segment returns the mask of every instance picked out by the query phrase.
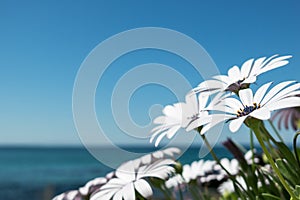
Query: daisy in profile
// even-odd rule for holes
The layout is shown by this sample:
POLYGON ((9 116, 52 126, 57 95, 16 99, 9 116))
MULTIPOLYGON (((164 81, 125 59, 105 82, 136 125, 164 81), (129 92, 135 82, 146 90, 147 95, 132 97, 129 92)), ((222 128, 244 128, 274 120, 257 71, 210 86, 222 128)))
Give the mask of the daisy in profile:
POLYGON ((262 85, 253 96, 252 89, 244 89, 239 91, 239 99, 232 98, 230 97, 223 100, 222 104, 224 104, 226 113, 230 113, 226 117, 230 122, 229 127, 232 132, 236 132, 241 126, 246 119, 250 117, 262 120, 270 119, 271 115, 271 111, 273 111, 285 108, 294 107, 300 106, 300 97, 294 96, 300 94, 300 83, 296 83, 295 81, 285 81, 275 86, 267 92, 272 82, 262 85))
MULTIPOLYGON (((211 109, 217 104, 224 98, 228 96, 227 94, 223 94, 219 93, 213 98, 209 104, 208 103, 209 97, 208 93, 198 94, 198 98, 194 92, 187 94, 185 98, 185 102, 182 102, 171 105, 166 106, 162 111, 164 115, 159 117, 155 118, 153 122, 159 125, 151 130, 152 135, 150 139, 150 143, 152 143, 156 137, 155 147, 157 147, 160 142, 165 136, 169 139, 173 137, 180 128, 184 128, 188 132, 194 129, 202 126, 202 125, 210 123, 212 119, 207 110, 211 109)), ((217 115, 213 116, 217 118, 217 115)))
POLYGON ((264 57, 259 58, 255 60, 254 59, 250 59, 243 63, 242 67, 234 66, 228 70, 228 75, 219 75, 215 76, 210 80, 205 81, 199 84, 194 90, 195 93, 206 91, 212 91, 212 93, 223 91, 230 91, 236 93, 241 89, 249 88, 249 84, 256 82, 257 76, 271 70, 281 67, 285 65, 290 61, 286 60, 293 56, 282 56, 274 55, 268 58, 264 57))
POLYGON ((147 178, 153 177, 164 180, 169 177, 170 173, 174 173, 174 169, 171 165, 175 164, 174 160, 168 159, 160 159, 148 165, 144 165, 137 168, 134 162, 130 161, 123 164, 117 169, 115 173, 115 177, 110 180, 97 191, 92 194, 90 200, 108 200, 112 199, 117 200, 121 200, 125 199, 128 200, 132 200, 136 199, 136 192, 144 198, 148 198, 152 196, 153 193, 150 185, 147 181, 147 178))

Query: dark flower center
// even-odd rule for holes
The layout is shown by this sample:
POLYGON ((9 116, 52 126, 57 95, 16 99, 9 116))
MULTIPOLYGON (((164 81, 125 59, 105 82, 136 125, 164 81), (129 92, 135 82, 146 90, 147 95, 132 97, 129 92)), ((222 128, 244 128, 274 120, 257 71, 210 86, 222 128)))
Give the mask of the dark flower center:
POLYGON ((248 83, 244 83, 242 82, 246 79, 245 78, 243 79, 238 81, 234 83, 233 83, 226 88, 225 91, 228 91, 233 92, 237 94, 238 94, 238 91, 242 89, 246 89, 249 88, 250 84, 248 83))
POLYGON ((241 107, 240 110, 237 111, 237 117, 240 117, 245 116, 254 111, 255 110, 260 108, 260 104, 257 105, 256 103, 253 103, 253 105, 249 106, 246 105, 243 109, 241 107))

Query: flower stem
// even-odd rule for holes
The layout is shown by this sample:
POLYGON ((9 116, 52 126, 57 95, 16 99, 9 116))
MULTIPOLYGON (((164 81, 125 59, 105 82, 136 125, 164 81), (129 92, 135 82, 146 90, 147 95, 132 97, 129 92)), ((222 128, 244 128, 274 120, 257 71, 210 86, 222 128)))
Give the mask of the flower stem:
POLYGON ((260 130, 261 121, 257 121, 259 122, 253 124, 250 126, 253 130, 259 143, 262 148, 262 149, 267 157, 273 169, 280 181, 292 198, 293 199, 295 200, 298 199, 295 195, 290 187, 286 182, 284 179, 284 178, 277 167, 273 159, 263 141, 260 130))

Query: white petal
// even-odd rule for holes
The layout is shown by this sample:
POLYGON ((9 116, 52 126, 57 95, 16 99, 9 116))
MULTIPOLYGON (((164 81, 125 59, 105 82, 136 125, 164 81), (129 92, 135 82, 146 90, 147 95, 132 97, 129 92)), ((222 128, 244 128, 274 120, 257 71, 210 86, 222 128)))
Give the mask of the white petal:
POLYGON ((265 120, 269 119, 271 117, 271 113, 270 110, 264 107, 263 107, 261 108, 260 108, 256 110, 255 110, 249 114, 251 116, 258 119, 265 120))
POLYGON ((185 97, 186 104, 193 106, 195 106, 196 110, 199 110, 197 109, 198 105, 197 107, 198 104, 196 95, 193 91, 192 93, 188 93, 185 97))
POLYGON ((200 117, 199 119, 195 120, 187 126, 186 131, 188 132, 203 125, 208 123, 212 120, 211 116, 207 116, 209 117, 200 117))
POLYGON ((168 132, 164 132, 160 134, 157 138, 155 143, 155 147, 157 147, 158 146, 160 142, 163 138, 164 137, 168 134, 168 132))
POLYGON ((110 200, 113 195, 120 190, 118 189, 114 189, 112 190, 101 190, 98 192, 94 194, 90 197, 90 200, 110 200))
POLYGON ((178 118, 178 116, 181 117, 181 113, 182 109, 181 110, 180 108, 181 104, 179 103, 175 104, 173 106, 169 105, 168 105, 164 108, 162 112, 167 116, 174 117, 174 118, 178 118), (178 108, 179 108, 179 109, 175 109, 178 108))
POLYGON ((217 80, 209 80, 205 81, 201 83, 195 88, 192 90, 197 93, 206 91, 211 94, 218 92, 218 91, 226 89, 227 86, 229 86, 225 83, 221 81, 217 80), (213 91, 210 91, 211 90, 213 91))
POLYGON ((256 82, 257 79, 256 76, 251 76, 247 78, 242 82, 245 83, 252 83, 256 82))
POLYGON ((260 70, 263 65, 263 63, 266 58, 267 57, 263 57, 256 59, 251 70, 249 77, 251 76, 252 77, 256 77, 260 70))
POLYGON ((107 189, 118 188, 122 187, 125 183, 124 184, 124 180, 117 178, 111 178, 113 179, 109 180, 109 182, 102 186, 101 189, 102 190, 107 189))
POLYGON ((300 89, 300 83, 296 83, 298 84, 294 84, 288 87, 283 89, 274 96, 268 103, 274 102, 287 97, 292 95, 290 93, 299 89, 300 89))
POLYGON ((209 95, 205 93, 200 93, 198 97, 199 109, 198 111, 202 111, 206 106, 209 98, 209 95))
POLYGON ((266 95, 261 102, 262 107, 264 105, 281 90, 288 85, 296 81, 286 81, 281 83, 280 83, 272 88, 266 95))
POLYGON ((231 81, 230 78, 228 76, 224 75, 215 75, 217 76, 213 76, 213 78, 221 81, 225 83, 225 84, 229 84, 228 85, 232 83, 232 79, 231 81))
POLYGON ((300 97, 290 97, 283 99, 276 102, 274 102, 270 104, 267 106, 271 111, 276 110, 282 109, 284 108, 295 107, 299 107, 300 105, 300 97))
POLYGON ((180 126, 175 126, 171 128, 167 131, 167 138, 170 139, 171 139, 180 128, 180 126))
POLYGON ((218 124, 227 120, 233 117, 232 115, 217 114, 213 114, 212 116, 211 114, 212 118, 211 122, 205 125, 201 130, 200 134, 202 135, 204 134, 209 130, 218 124))
POLYGON ((242 66, 241 69, 241 73, 242 77, 246 78, 247 77, 248 77, 253 63, 254 59, 249 59, 251 60, 247 60, 242 66))
POLYGON ((260 87, 256 92, 254 96, 253 102, 259 104, 261 103, 261 101, 265 94, 268 89, 272 83, 273 82, 268 82, 270 83, 267 83, 260 87))
POLYGON ((233 67, 229 69, 228 74, 229 78, 235 82, 243 78, 241 76, 240 70, 237 66, 233 66, 233 67))
POLYGON ((280 57, 275 58, 272 60, 264 67, 259 71, 259 74, 261 74, 274 69, 280 67, 281 67, 289 63, 289 61, 285 60, 290 58, 293 56, 282 56, 280 57))
POLYGON ((143 164, 147 164, 151 163, 151 154, 147 154, 147 155, 142 156, 140 159, 143 164))
POLYGON ((231 121, 230 120, 229 128, 231 132, 235 132, 240 128, 244 121, 248 116, 242 116, 244 117, 240 117, 231 121))
POLYGON ((251 106, 253 103, 253 94, 251 89, 244 89, 239 91, 239 96, 244 106, 251 106))
POLYGON ((135 192, 133 183, 130 183, 126 185, 122 190, 122 195, 124 198, 124 200, 135 200, 135 192))
POLYGON ((123 200, 123 193, 122 189, 118 191, 118 193, 117 191, 113 197, 113 200, 123 200))
POLYGON ((227 106, 231 108, 237 112, 240 108, 244 108, 244 106, 239 100, 232 98, 227 98, 223 100, 223 103, 227 106))
POLYGON ((116 173, 115 171, 117 177, 123 180, 130 181, 135 180, 135 170, 134 163, 131 161, 129 161, 123 164, 119 167, 117 168, 116 173))
POLYGON ((158 116, 160 117, 156 117, 153 121, 154 124, 165 124, 166 122, 166 116, 158 116))
POLYGON ((143 179, 139 179, 141 180, 137 180, 134 184, 135 188, 139 194, 141 194, 144 198, 148 198, 152 196, 153 194, 152 190, 149 184, 150 183, 148 183, 143 179))

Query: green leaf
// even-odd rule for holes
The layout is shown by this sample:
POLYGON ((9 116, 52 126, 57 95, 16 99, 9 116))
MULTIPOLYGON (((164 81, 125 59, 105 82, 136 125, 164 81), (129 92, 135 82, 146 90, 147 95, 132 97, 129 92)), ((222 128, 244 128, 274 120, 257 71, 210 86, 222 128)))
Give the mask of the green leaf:
POLYGON ((263 195, 264 199, 269 200, 280 200, 280 198, 271 194, 266 193, 262 193, 262 197, 263 195))
POLYGON ((282 158, 284 158, 288 161, 289 165, 290 165, 298 169, 299 171, 299 167, 298 164, 294 155, 291 151, 285 144, 281 142, 277 142, 276 144, 282 156, 282 158))
POLYGON ((294 185, 296 185, 299 180, 297 180, 297 175, 296 175, 291 171, 293 170, 290 170, 288 166, 287 166, 285 161, 281 159, 276 159, 276 163, 280 171, 287 180, 294 185))
POLYGON ((299 198, 300 198, 300 185, 296 185, 294 192, 295 195, 299 198))

